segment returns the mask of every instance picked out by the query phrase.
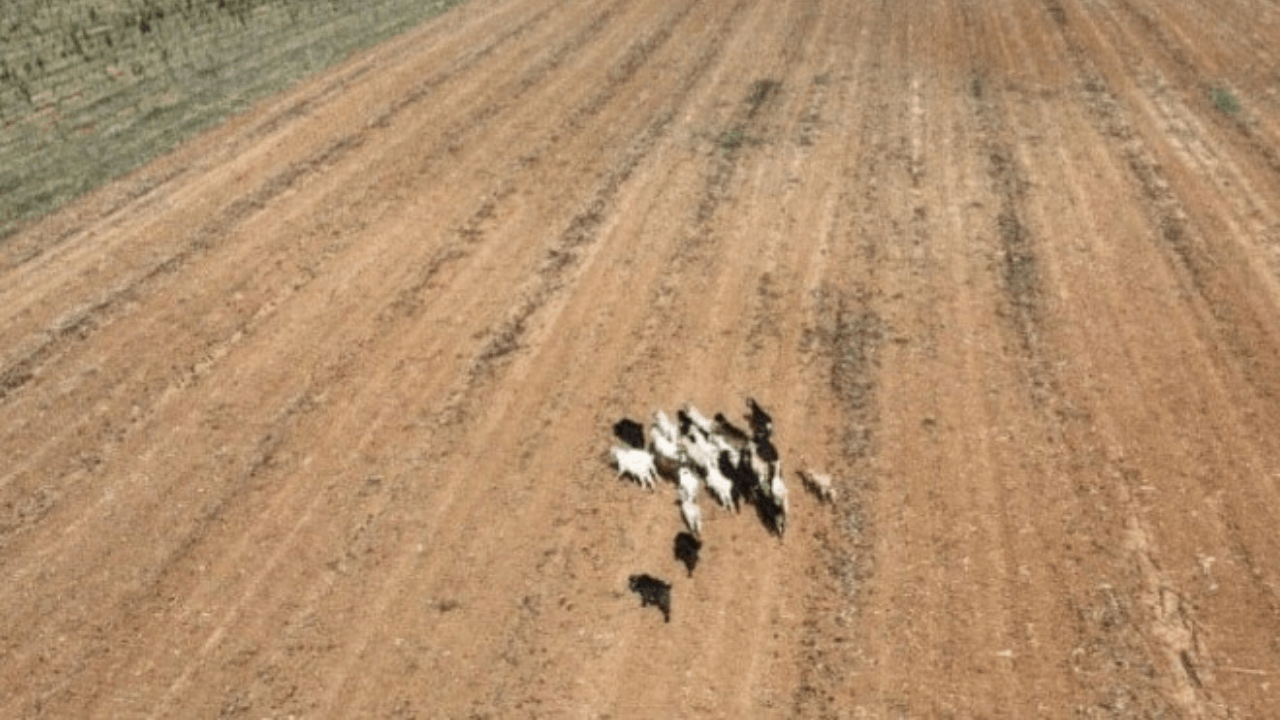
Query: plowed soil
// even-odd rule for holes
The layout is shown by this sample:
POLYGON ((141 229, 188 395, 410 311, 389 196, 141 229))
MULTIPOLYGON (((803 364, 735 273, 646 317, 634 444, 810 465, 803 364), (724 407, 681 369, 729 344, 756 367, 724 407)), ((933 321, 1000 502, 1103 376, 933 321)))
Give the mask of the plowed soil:
POLYGON ((274 98, 6 240, 0 259, 0 717, 26 717, 1274 717, 1280 695, 1280 11, 1258 0, 1111 0, 840 2, 833 0, 476 0, 274 98), (692 403, 740 419, 750 394, 772 411, 791 493, 790 527, 779 541, 749 511, 735 515, 703 499, 705 549, 691 578, 671 555, 681 521, 669 482, 650 494, 617 477, 607 457, 613 421, 692 403), (671 623, 627 590, 627 577, 645 571, 674 584, 671 623), (823 505, 791 473, 802 458, 836 478, 837 501, 823 505))

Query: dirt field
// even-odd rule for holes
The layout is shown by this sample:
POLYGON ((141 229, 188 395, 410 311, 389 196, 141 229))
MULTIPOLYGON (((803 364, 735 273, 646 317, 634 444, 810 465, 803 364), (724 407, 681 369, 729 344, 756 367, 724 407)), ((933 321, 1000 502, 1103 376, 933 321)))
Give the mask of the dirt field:
POLYGON ((1280 82, 1280 12, 1263 0, 1111 0, 839 2, 835 0, 476 0, 278 97, 9 238, 0 252, 0 717, 986 717, 1270 717, 1280 705, 1280 82), (785 470, 804 457, 837 477, 838 502, 824 506, 791 480, 791 526, 780 542, 749 511, 735 516, 703 499, 705 551, 691 578, 671 555, 681 523, 669 483, 652 495, 616 478, 606 456, 612 421, 684 402, 740 418, 749 394, 773 411, 785 470), (626 588, 639 571, 674 583, 671 623, 626 588))

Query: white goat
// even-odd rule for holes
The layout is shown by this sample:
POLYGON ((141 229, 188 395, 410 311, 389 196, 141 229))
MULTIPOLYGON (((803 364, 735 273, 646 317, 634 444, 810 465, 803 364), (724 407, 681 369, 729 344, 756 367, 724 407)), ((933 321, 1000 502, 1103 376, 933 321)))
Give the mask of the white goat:
POLYGON ((694 426, 701 430, 704 435, 709 436, 713 433, 713 427, 711 422, 704 416, 690 403, 686 403, 683 410, 694 426))
POLYGON ((784 517, 789 511, 787 489, 783 480, 781 466, 781 459, 773 464, 773 476, 770 482, 770 493, 774 500, 782 510, 784 517))
POLYGON ((700 509, 694 500, 683 500, 679 503, 682 517, 686 525, 692 534, 697 538, 701 538, 701 531, 702 517, 700 509))
POLYGON ((705 481, 708 488, 724 508, 731 510, 737 510, 733 498, 733 483, 721 472, 718 461, 711 463, 708 467, 705 481))
POLYGON ((771 465, 763 460, 748 447, 743 449, 739 457, 739 465, 748 470, 756 489, 762 493, 770 494, 770 486, 773 473, 771 465))
POLYGON ((678 471, 678 491, 681 502, 694 502, 697 496, 699 487, 699 481, 696 474, 686 467, 680 467, 678 471))
POLYGON ((655 428, 659 430, 666 438, 673 442, 677 441, 679 434, 677 425, 660 409, 653 413, 655 428))
POLYGON ((619 477, 630 475, 640 484, 650 490, 654 489, 657 471, 653 456, 648 451, 634 448, 614 446, 612 450, 612 456, 619 471, 619 477))
POLYGON ((727 452, 736 457, 739 453, 738 449, 719 433, 716 433, 709 436, 710 443, 718 453, 723 452, 727 452))
POLYGON ((676 440, 667 437, 656 424, 650 428, 650 446, 661 468, 668 472, 673 472, 685 462, 684 454, 676 440))
POLYGON ((685 458, 705 472, 712 466, 717 464, 719 452, 700 432, 696 430, 681 437, 681 444, 685 458))

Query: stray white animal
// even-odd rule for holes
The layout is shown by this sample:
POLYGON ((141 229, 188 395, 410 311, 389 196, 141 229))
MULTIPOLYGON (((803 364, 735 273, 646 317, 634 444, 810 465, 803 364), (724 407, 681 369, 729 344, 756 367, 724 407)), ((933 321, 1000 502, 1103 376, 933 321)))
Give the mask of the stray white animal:
POLYGON ((692 502, 696 501, 699 487, 699 482, 697 477, 691 470, 686 467, 680 467, 678 471, 678 491, 681 502, 692 502))
POLYGON ((702 518, 700 509, 694 501, 690 500, 683 500, 679 503, 682 517, 687 527, 695 537, 701 538, 701 530, 702 518))
POLYGON ((619 477, 630 475, 641 485, 653 491, 657 475, 657 471, 653 456, 647 451, 639 449, 615 446, 612 449, 612 456, 619 471, 619 477))
POLYGON ((822 501, 828 503, 834 502, 837 494, 830 476, 825 474, 816 473, 808 469, 806 459, 801 457, 801 467, 798 472, 805 485, 822 501))

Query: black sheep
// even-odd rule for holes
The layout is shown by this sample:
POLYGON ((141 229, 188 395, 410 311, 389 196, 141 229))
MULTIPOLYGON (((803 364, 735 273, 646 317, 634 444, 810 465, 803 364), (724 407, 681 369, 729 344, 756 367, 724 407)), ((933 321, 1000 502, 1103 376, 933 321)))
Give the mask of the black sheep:
POLYGON ((613 425, 613 431, 618 438, 633 448, 638 449, 645 449, 646 444, 643 425, 628 418, 623 418, 613 425))
POLYGON ((681 561, 687 568, 688 575, 690 578, 699 560, 699 552, 702 546, 702 542, 690 533, 681 532, 675 537, 674 546, 674 554, 677 560, 681 561))
POLYGON ((640 595, 642 602, 642 607, 653 605, 657 606, 663 613, 665 622, 669 623, 671 610, 671 584, 645 574, 630 576, 629 581, 630 590, 640 595))

